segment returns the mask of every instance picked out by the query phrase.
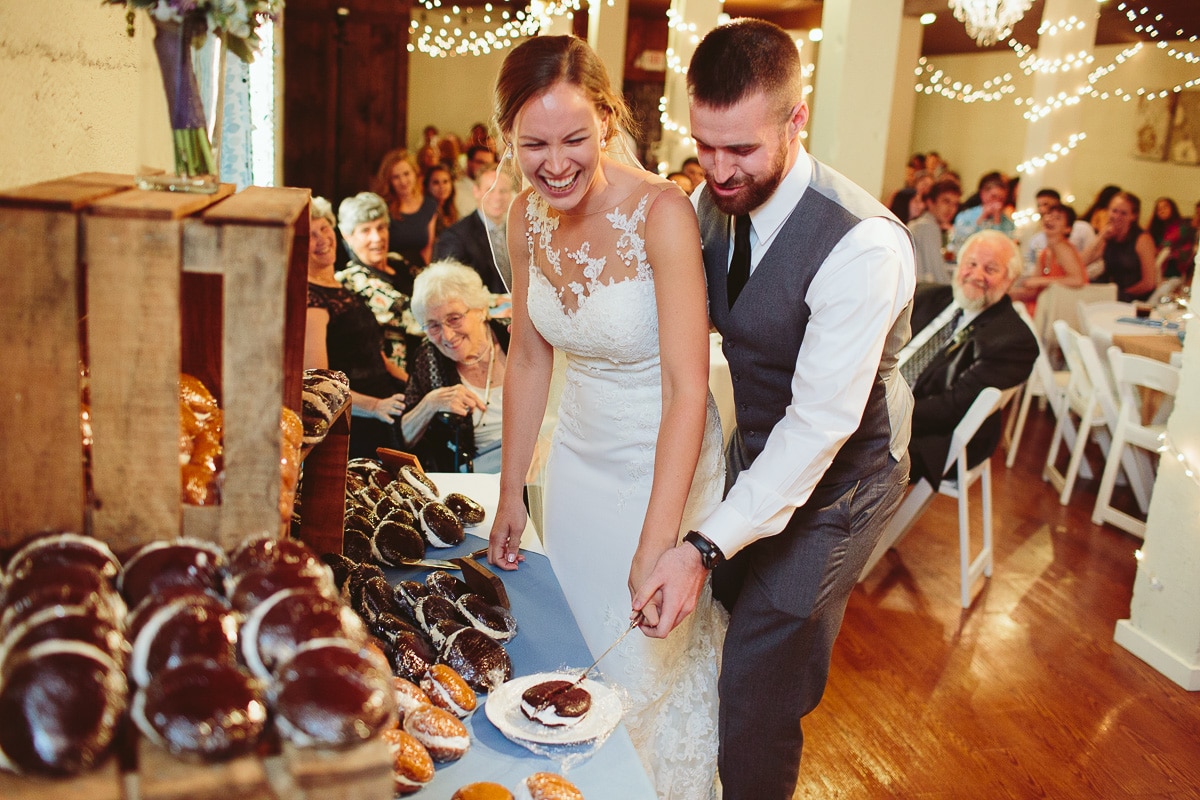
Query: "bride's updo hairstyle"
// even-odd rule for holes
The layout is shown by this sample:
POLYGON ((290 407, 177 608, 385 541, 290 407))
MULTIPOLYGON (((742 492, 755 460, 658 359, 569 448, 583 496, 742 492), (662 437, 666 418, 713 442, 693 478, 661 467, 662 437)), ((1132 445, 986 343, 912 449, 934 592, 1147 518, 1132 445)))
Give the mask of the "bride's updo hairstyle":
POLYGON ((587 96, 610 126, 606 147, 611 147, 618 137, 618 130, 632 133, 635 129, 633 119, 625 102, 613 89, 604 64, 586 42, 574 36, 534 36, 509 52, 500 69, 494 92, 495 126, 503 136, 510 153, 512 145, 511 139, 516 116, 529 100, 542 94, 560 81, 576 86, 587 96))

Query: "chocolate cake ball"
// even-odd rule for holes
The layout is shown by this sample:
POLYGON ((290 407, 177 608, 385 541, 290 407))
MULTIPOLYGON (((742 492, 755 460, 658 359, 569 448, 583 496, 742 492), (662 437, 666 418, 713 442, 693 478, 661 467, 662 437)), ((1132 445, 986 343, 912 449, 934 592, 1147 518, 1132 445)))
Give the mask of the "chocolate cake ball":
POLYGON ((510 679, 512 675, 512 664, 509 656, 502 645, 487 635, 473 628, 466 628, 453 634, 448 638, 442 651, 442 662, 455 669, 475 690, 486 692, 491 690, 510 679))
POLYGON ((194 657, 155 673, 146 686, 139 688, 131 704, 131 717, 139 730, 150 740, 177 756, 193 757, 210 761, 227 759, 250 752, 254 749, 265 728, 267 712, 261 683, 232 664, 194 657))
POLYGON ((339 748, 361 743, 396 723, 396 703, 391 673, 386 662, 369 648, 359 648, 341 640, 324 639, 309 642, 277 669, 271 704, 276 714, 276 726, 283 737, 298 746, 339 748))
POLYGON ((276 593, 254 609, 246 619, 240 631, 240 648, 244 662, 254 675, 264 681, 268 680, 276 667, 291 657, 305 642, 323 638, 342 638, 356 645, 366 644, 368 634, 362 619, 350 608, 339 601, 305 589, 289 589, 276 593))
POLYGON ((122 669, 99 648, 85 643, 56 640, 39 643, 14 655, 5 666, 3 679, 0 683, 0 767, 19 773, 59 776, 73 775, 97 766, 108 754, 126 703, 126 683, 122 669))
POLYGON ((131 607, 141 602, 147 595, 161 591, 168 586, 181 584, 202 589, 216 589, 226 562, 224 551, 213 543, 196 539, 182 538, 170 541, 156 541, 143 546, 127 559, 118 577, 117 586, 131 607))
POLYGON ((521 712, 529 719, 548 727, 570 727, 581 721, 591 708, 591 695, 587 690, 567 680, 551 680, 536 684, 527 689, 522 695, 520 705, 521 712))

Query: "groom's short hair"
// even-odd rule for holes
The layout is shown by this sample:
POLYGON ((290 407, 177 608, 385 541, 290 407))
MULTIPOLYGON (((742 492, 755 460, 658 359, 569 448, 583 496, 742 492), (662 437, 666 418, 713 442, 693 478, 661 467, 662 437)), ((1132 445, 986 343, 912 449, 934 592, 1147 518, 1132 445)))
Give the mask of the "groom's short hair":
POLYGON ((693 102, 716 108, 727 108, 761 90, 787 113, 804 97, 801 65, 798 47, 785 30, 771 23, 751 18, 739 18, 711 30, 698 45, 692 57, 687 76, 688 95, 693 102))

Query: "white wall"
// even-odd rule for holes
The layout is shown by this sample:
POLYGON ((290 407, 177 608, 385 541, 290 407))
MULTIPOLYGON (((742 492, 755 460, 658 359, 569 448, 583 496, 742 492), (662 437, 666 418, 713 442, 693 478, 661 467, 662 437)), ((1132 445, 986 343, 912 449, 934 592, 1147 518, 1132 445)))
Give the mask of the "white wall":
POLYGON ((422 130, 427 124, 435 125, 442 132, 454 132, 465 139, 473 123, 481 122, 489 126, 492 115, 492 90, 496 76, 508 49, 479 56, 464 55, 441 58, 435 58, 418 51, 409 54, 409 92, 407 140, 410 147, 419 147, 422 141, 422 130))
POLYGON ((125 35, 125 12, 117 6, 102 6, 98 0, 38 0, 34 2, 0 2, 0 70, 5 88, 0 94, 0 119, 4 120, 4 135, 0 137, 0 187, 8 188, 86 171, 133 173, 137 151, 138 97, 138 52, 134 42, 125 35))
MULTIPOLYGON (((1009 175, 1015 174, 1015 166, 1023 160, 1026 120, 1011 98, 1028 96, 1034 82, 1019 71, 1015 54, 1009 52, 929 58, 929 62, 955 80, 978 85, 1001 74, 1013 73, 1016 92, 997 102, 965 104, 936 95, 918 95, 911 145, 912 152, 939 151, 961 175, 965 185, 973 188, 981 174, 997 169, 1009 175)), ((1074 193, 1076 211, 1083 212, 1103 185, 1115 184, 1140 196, 1143 202, 1142 224, 1148 224, 1149 209, 1155 198, 1166 195, 1176 200, 1186 216, 1200 197, 1200 168, 1133 158, 1136 102, 1084 98, 1081 102, 1081 127, 1087 137, 1068 157, 1070 186, 1056 186, 1065 194, 1074 193)), ((1200 76, 1200 68, 1171 58, 1151 44, 1098 83, 1097 88, 1108 91, 1119 87, 1131 92, 1140 87, 1151 89, 1169 88, 1200 76)), ((1121 48, 1108 45, 1094 49, 1094 68, 1110 63, 1121 48)), ((1200 50, 1196 45, 1182 44, 1182 49, 1200 50)))

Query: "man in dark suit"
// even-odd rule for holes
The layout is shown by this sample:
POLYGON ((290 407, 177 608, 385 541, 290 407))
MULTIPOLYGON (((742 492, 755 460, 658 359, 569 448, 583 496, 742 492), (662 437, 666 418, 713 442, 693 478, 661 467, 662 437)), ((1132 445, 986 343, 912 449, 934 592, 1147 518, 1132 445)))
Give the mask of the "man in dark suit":
MULTIPOLYGON (((1017 313, 1007 292, 1021 272, 1020 257, 1015 243, 999 231, 980 231, 966 240, 960 254, 953 285, 920 284, 915 292, 912 316, 913 339, 899 355, 901 372, 911 384, 915 400, 909 449, 912 481, 924 478, 938 488, 954 429, 984 387, 1010 388, 1027 379, 1039 352, 1033 333, 1017 313), (946 331, 944 344, 938 341, 938 331, 946 331)), ((968 462, 973 466, 991 455, 999 440, 1002 426, 999 412, 985 421, 968 447, 968 462)))
POLYGON ((507 214, 513 195, 511 182, 492 165, 483 167, 476 175, 472 188, 477 205, 476 209, 441 233, 434 243, 433 261, 451 258, 471 267, 478 272, 488 290, 496 294, 506 294, 511 274, 508 264, 505 234, 507 214))

